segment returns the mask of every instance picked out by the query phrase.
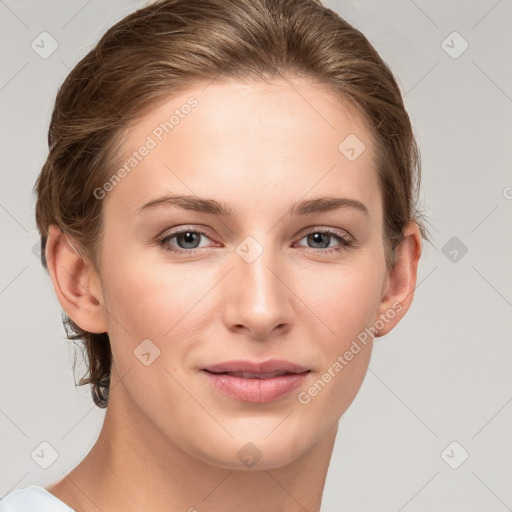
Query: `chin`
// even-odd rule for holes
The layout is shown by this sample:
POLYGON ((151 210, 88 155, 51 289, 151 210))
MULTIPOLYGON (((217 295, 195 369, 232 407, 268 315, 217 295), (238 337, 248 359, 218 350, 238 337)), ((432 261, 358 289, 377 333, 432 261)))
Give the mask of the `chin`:
MULTIPOLYGON (((207 464, 231 470, 241 470, 258 471, 275 469, 286 466, 292 463, 307 451, 310 446, 303 435, 291 436, 289 432, 282 432, 278 436, 274 431, 267 439, 268 429, 264 435, 248 435, 230 438, 227 434, 220 439, 203 438, 200 443, 195 445, 192 454, 207 464)), ((310 441, 312 447, 314 442, 310 441)))

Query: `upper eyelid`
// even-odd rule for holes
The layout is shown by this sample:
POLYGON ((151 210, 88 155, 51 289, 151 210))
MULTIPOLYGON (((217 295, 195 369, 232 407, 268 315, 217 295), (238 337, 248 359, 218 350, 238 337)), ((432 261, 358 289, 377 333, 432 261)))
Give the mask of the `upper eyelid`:
POLYGON ((317 232, 328 232, 328 234, 336 234, 343 238, 342 233, 346 233, 348 238, 353 239, 353 237, 347 230, 340 228, 329 227, 323 226, 313 226, 305 228, 299 232, 299 235, 312 233, 317 232))
POLYGON ((211 232, 207 228, 203 227, 188 227, 186 226, 184 227, 177 228, 168 232, 167 231, 158 237, 160 239, 169 237, 173 237, 188 231, 195 232, 208 236, 210 238, 214 238, 211 232))

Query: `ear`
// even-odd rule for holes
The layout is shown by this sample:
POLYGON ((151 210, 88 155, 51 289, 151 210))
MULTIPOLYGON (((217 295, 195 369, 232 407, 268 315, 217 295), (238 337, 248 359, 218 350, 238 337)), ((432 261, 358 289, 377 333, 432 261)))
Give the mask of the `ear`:
POLYGON ((100 279, 90 260, 78 253, 75 247, 69 236, 64 234, 57 225, 50 225, 46 248, 46 258, 51 279, 60 304, 71 319, 80 327, 86 331, 94 333, 108 332, 103 298, 100 279))
POLYGON ((395 264, 389 271, 385 281, 375 323, 376 330, 375 337, 383 336, 392 330, 404 316, 409 308, 413 298, 416 285, 417 269, 422 249, 421 236, 418 225, 414 222, 409 222, 404 230, 404 239, 395 250, 396 258, 395 264))

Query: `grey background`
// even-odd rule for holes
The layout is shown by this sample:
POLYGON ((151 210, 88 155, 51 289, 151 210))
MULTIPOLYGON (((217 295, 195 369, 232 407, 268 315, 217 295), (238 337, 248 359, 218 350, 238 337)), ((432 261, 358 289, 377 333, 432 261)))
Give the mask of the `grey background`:
MULTIPOLYGON (((362 31, 397 75, 423 156, 422 203, 430 220, 434 246, 425 245, 414 303, 402 322, 387 336, 377 339, 368 372, 358 396, 342 418, 325 489, 322 511, 504 511, 512 508, 512 425, 511 338, 512 278, 511 273, 512 219, 511 133, 512 129, 511 1, 378 0, 344 1, 331 0, 324 2, 362 31), (457 36, 446 39, 455 30, 470 45, 458 58, 452 58, 464 41, 457 36), (470 456, 456 469, 461 460, 465 451, 470 456)), ((60 307, 49 278, 38 260, 32 187, 47 154, 46 137, 55 94, 68 72, 112 24, 142 5, 144 1, 52 1, 0 0, 0 36, 2 63, 0 71, 1 153, 0 221, 1 230, 0 301, 1 320, 0 394, 0 495, 33 484, 45 486, 63 477, 86 455, 99 434, 104 412, 93 405, 88 386, 76 388, 72 368, 75 349, 65 338, 60 307), (40 467, 30 455, 45 441, 55 448, 59 456, 47 470, 40 467), (59 43, 56 52, 44 59, 30 45, 45 30, 59 43)), ((86 369, 79 363, 75 373, 77 381, 86 369)))

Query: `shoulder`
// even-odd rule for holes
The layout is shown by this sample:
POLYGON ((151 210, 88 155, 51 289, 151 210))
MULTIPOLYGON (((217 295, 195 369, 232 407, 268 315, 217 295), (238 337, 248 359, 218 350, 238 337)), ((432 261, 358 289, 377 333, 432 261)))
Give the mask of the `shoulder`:
POLYGON ((36 485, 32 485, 24 488, 14 490, 0 499, 0 512, 75 512, 70 507, 58 499, 44 488, 36 485))

